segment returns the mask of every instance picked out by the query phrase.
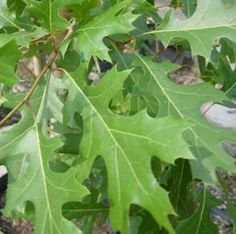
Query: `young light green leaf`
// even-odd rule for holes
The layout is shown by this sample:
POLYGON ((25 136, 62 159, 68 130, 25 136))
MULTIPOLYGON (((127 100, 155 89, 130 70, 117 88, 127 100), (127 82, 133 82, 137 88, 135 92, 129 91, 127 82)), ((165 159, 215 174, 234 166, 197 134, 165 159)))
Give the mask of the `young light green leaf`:
POLYGON ((110 215, 113 227, 123 233, 127 233, 128 227, 128 214, 129 208, 132 203, 137 204, 149 211, 157 222, 167 229, 170 233, 174 233, 167 217, 168 214, 173 214, 173 210, 168 198, 167 192, 157 184, 150 167, 151 156, 156 156, 166 162, 173 163, 175 159, 180 157, 187 158, 192 158, 187 145, 182 138, 182 134, 186 129, 186 122, 181 120, 176 120, 170 117, 156 119, 149 117, 145 111, 142 111, 136 115, 127 117, 114 114, 109 109, 109 104, 113 96, 121 90, 124 81, 130 73, 130 71, 117 72, 115 67, 104 76, 99 84, 94 87, 89 87, 81 82, 80 70, 72 76, 67 73, 65 80, 69 89, 69 92, 64 110, 66 122, 73 117, 73 113, 79 112, 83 120, 83 136, 80 145, 80 154, 86 158, 84 162, 78 165, 78 176, 82 183, 87 176, 95 159, 99 154, 103 157, 107 168, 108 180, 108 192, 111 206, 110 215))
POLYGON ((235 31, 236 23, 235 13, 236 11, 236 5, 230 6, 228 7, 223 4, 222 0, 197 0, 197 7, 195 13, 189 18, 185 20, 180 20, 175 18, 173 10, 169 17, 168 23, 159 27, 161 28, 151 32, 156 34, 164 44, 166 47, 170 42, 173 38, 179 38, 186 39, 190 44, 192 51, 193 55, 201 55, 206 57, 210 57, 211 50, 214 43, 220 38, 226 37, 235 42, 236 34, 236 29, 235 31))
POLYGON ((54 110, 61 107, 61 105, 55 105, 59 100, 53 91, 56 85, 55 81, 50 79, 47 84, 39 89, 30 100, 29 107, 25 107, 21 112, 22 116, 21 122, 7 129, 1 129, 0 140, 0 161, 4 163, 8 168, 9 178, 10 182, 8 186, 6 207, 3 214, 9 216, 15 213, 27 215, 26 210, 26 203, 29 202, 33 204, 35 215, 35 233, 45 233, 49 234, 62 233, 80 233, 76 226, 67 220, 62 215, 62 205, 67 202, 79 200, 88 193, 86 188, 75 181, 75 170, 71 169, 63 173, 55 173, 50 168, 49 163, 56 151, 62 144, 59 137, 50 137, 46 135, 49 129, 45 129, 45 121, 47 124, 51 117, 57 118, 51 114, 58 112, 54 110))

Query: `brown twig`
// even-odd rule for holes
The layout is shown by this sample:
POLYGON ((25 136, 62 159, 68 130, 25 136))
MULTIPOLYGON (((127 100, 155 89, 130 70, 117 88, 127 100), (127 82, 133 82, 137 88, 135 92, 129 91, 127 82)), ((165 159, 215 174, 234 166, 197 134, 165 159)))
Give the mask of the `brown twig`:
POLYGON ((216 104, 214 102, 211 104, 210 105, 202 114, 204 117, 206 114, 212 107, 213 106, 216 104))
POLYGON ((30 97, 31 97, 39 83, 41 79, 46 73, 56 58, 57 57, 57 53, 54 52, 49 59, 47 63, 42 70, 35 80, 31 88, 22 100, 0 121, 0 127, 2 127, 10 118, 16 111, 26 103, 27 103, 30 97))
POLYGON ((30 73, 34 80, 35 79, 36 79, 37 76, 36 75, 26 64, 23 63, 21 64, 25 70, 29 73, 30 73))
POLYGON ((64 41, 67 40, 70 35, 73 31, 74 23, 76 22, 72 21, 70 25, 66 34, 59 44, 57 48, 53 51, 48 60, 48 61, 41 71, 36 77, 35 81, 30 89, 22 100, 0 121, 0 128, 4 125, 17 110, 25 104, 27 104, 30 97, 31 97, 38 85, 41 80, 50 68, 53 63, 57 57, 59 50, 64 41))

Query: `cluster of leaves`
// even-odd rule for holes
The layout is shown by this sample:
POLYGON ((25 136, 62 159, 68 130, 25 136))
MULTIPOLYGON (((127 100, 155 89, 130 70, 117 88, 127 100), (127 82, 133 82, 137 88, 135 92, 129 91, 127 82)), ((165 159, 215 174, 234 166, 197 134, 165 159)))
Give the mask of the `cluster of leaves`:
POLYGON ((236 141, 236 133, 228 129, 218 128, 210 124, 199 110, 205 102, 215 102, 228 105, 236 95, 236 76, 230 65, 235 63, 236 49, 236 4, 231 1, 214 0, 182 1, 170 1, 173 7, 162 20, 152 1, 140 0, 88 0, 2 0, 0 4, 0 61, 1 105, 20 112, 21 118, 18 124, 0 129, 0 163, 7 166, 9 177, 6 205, 3 213, 7 216, 31 220, 35 226, 35 233, 55 234, 60 233, 92 233, 94 223, 105 223, 108 219, 114 231, 125 233, 190 233, 217 233, 217 228, 212 222, 210 216, 211 208, 217 205, 217 201, 207 192, 206 185, 217 183, 217 169, 235 173, 236 169, 233 158, 222 148, 222 141, 236 141), (157 55, 148 52, 140 53, 143 46, 152 45, 159 39, 165 47, 174 42, 176 38, 191 49, 193 55, 199 56, 200 70, 206 82, 188 86, 179 85, 168 79, 168 73, 179 66, 172 63, 160 61, 157 55), (42 68, 40 73, 26 78, 33 84, 27 93, 13 93, 11 87, 19 82, 16 72, 16 63, 33 56, 38 59, 42 68), (100 74, 99 67, 105 60, 112 65, 112 70, 100 74), (100 77, 97 83, 88 79, 95 66, 100 77), (180 7, 186 16, 186 20, 178 20, 175 15, 175 9, 180 7), (213 87, 217 83, 222 83, 222 89, 218 90, 213 87), (74 224, 79 219, 79 228, 74 224))

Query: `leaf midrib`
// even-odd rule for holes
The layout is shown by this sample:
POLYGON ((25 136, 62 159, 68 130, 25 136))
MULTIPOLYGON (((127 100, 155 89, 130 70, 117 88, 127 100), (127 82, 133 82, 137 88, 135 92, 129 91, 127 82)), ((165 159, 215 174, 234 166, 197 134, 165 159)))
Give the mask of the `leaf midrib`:
POLYGON ((207 30, 212 30, 216 29, 219 30, 219 28, 228 28, 236 31, 236 28, 233 27, 236 27, 236 23, 233 25, 221 25, 205 27, 188 28, 184 28, 170 29, 160 30, 156 30, 145 33, 143 34, 146 35, 150 34, 154 34, 157 33, 155 34, 163 33, 161 34, 168 33, 175 33, 176 35, 176 32, 187 32, 191 31, 191 32, 207 30))
POLYGON ((141 56, 137 54, 137 56, 145 66, 148 70, 151 75, 154 79, 154 80, 159 88, 160 88, 162 92, 165 96, 169 102, 170 104, 171 102, 171 104, 182 119, 186 119, 184 117, 177 107, 172 100, 168 95, 165 89, 160 83, 156 77, 152 70, 148 65, 142 58, 141 56))
MULTIPOLYGON (((69 73, 65 70, 64 69, 65 74, 69 77, 71 81, 78 90, 94 112, 95 112, 98 117, 104 126, 104 127, 107 131, 111 138, 114 143, 120 151, 124 158, 132 173, 134 177, 137 182, 137 183, 141 189, 145 194, 148 194, 148 190, 147 192, 139 180, 133 168, 130 163, 126 154, 123 150, 119 143, 118 143, 110 130, 109 126, 107 124, 103 119, 101 115, 90 101, 80 88, 74 81, 74 80, 69 73)), ((121 191, 120 187, 118 190, 121 191)))
MULTIPOLYGON (((173 106, 174 108, 183 120, 186 119, 191 121, 199 126, 200 126, 206 129, 211 129, 204 125, 195 119, 190 118, 192 117, 186 116, 185 118, 185 114, 182 114, 182 113, 173 102, 171 98, 168 95, 166 91, 165 93, 165 88, 162 87, 162 86, 156 77, 154 73, 153 73, 151 68, 149 68, 148 64, 140 57, 142 56, 137 55, 139 58, 143 63, 146 67, 156 82, 158 86, 163 92, 163 93, 165 96, 170 102, 173 106)), ((214 154, 216 153, 203 141, 203 140, 195 131, 193 127, 194 126, 189 126, 190 131, 194 134, 194 135, 208 150, 214 154)))

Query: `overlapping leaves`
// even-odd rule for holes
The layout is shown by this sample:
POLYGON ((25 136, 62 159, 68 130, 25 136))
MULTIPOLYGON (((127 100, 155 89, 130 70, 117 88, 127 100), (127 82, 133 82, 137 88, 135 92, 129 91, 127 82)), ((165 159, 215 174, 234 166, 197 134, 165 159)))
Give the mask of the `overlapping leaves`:
POLYGON ((236 20, 235 15, 236 9, 236 5, 234 4, 228 6, 223 4, 222 0, 207 1, 203 0, 198 0, 196 10, 193 15, 189 18, 185 20, 180 20, 175 17, 173 11, 169 16, 168 22, 165 21, 163 25, 158 29, 151 33, 155 33, 161 40, 167 46, 173 38, 179 38, 186 39, 190 44, 191 48, 194 55, 201 55, 205 57, 210 57, 211 49, 213 45, 219 38, 226 37, 235 42, 236 34, 236 20))
POLYGON ((73 0, 66 0, 68 1, 60 0, 44 0, 40 1, 28 0, 24 0, 24 1, 27 5, 27 6, 34 16, 39 18, 41 25, 46 28, 49 32, 54 32, 57 30, 64 30, 69 24, 65 18, 63 16, 62 11, 63 7, 73 4, 78 4, 84 1, 82 0, 77 0, 79 1, 73 0))
POLYGON ((5 209, 4 214, 9 216, 13 213, 27 215, 26 208, 29 202, 33 205, 35 229, 35 233, 46 233, 50 234, 61 233, 80 233, 74 224, 71 223, 62 216, 62 205, 67 202, 78 200, 87 193, 87 190, 75 181, 75 170, 70 170, 62 174, 52 172, 49 166, 49 162, 52 158, 56 151, 62 144, 59 137, 49 137, 45 128, 48 121, 61 107, 59 100, 52 92, 56 86, 55 80, 52 80, 46 84, 45 90, 39 90, 31 99, 30 104, 21 111, 22 117, 21 121, 10 129, 2 129, 0 139, 0 161, 5 163, 8 169, 10 180, 8 187, 7 198, 7 203, 5 209), (54 109, 57 105, 58 110, 54 109))
POLYGON ((200 193, 198 198, 200 205, 197 210, 192 216, 185 220, 180 222, 176 230, 176 234, 188 234, 189 232, 200 233, 210 233, 215 234, 213 233, 218 233, 218 229, 216 225, 212 223, 209 214, 211 211, 211 209, 217 206, 217 202, 216 198, 209 194, 206 190, 207 189, 202 189, 204 190, 200 193))
POLYGON ((86 159, 83 163, 79 165, 78 176, 82 182, 87 177, 94 160, 99 154, 103 157, 107 168, 108 180, 108 192, 111 205, 110 214, 113 227, 126 233, 128 225, 128 213, 129 207, 132 203, 137 204, 149 211, 157 221, 162 225, 172 234, 173 230, 168 220, 167 215, 173 213, 167 194, 157 183, 151 171, 150 165, 151 157, 156 156, 166 162, 173 163, 175 159, 179 157, 190 158, 192 157, 187 144, 182 138, 182 134, 186 129, 186 123, 182 120, 176 120, 170 117, 155 119, 151 118, 143 111, 131 117, 119 116, 111 112, 108 107, 113 95, 122 89, 123 82, 130 72, 130 71, 117 72, 115 67, 102 80, 98 86, 94 87, 86 87, 79 79, 79 74, 75 74, 74 79, 68 74, 65 81, 69 89, 69 93, 65 109, 65 117, 68 121, 75 112, 79 112, 83 120, 83 136, 80 145, 80 152, 86 159))
POLYGON ((10 12, 7 6, 7 0, 2 0, 0 3, 0 28, 2 28, 6 26, 10 26, 15 28, 18 29, 19 29, 19 26, 17 24, 13 13, 10 13, 10 12))
POLYGON ((130 0, 126 0, 116 4, 112 7, 103 13, 94 18, 76 31, 77 39, 78 39, 77 43, 79 44, 78 49, 81 54, 86 61, 90 59, 92 55, 95 55, 102 59, 110 60, 108 53, 108 48, 104 45, 103 41, 104 37, 116 34, 127 33, 134 29, 133 23, 138 16, 129 12, 125 12, 126 9, 132 1, 130 0), (124 10, 124 12, 121 11, 124 10))
MULTIPOLYGON (((236 141, 235 133, 229 130, 217 128, 208 123, 200 111, 202 105, 206 102, 218 102, 229 101, 225 95, 205 83, 185 87, 177 85, 168 79, 167 73, 176 67, 167 63, 159 64, 145 57, 137 56, 134 60, 126 61, 139 69, 139 74, 127 69, 128 65, 120 73, 114 68, 102 78, 96 86, 88 86, 84 83, 82 66, 78 64, 72 67, 79 67, 74 74, 65 71, 64 80, 68 93, 63 111, 62 118, 62 104, 56 94, 57 82, 51 78, 46 85, 42 84, 21 111, 22 117, 21 121, 13 127, 1 129, 0 142, 0 161, 8 167, 10 181, 7 194, 6 215, 21 214, 26 217, 29 211, 34 211, 35 233, 80 233, 80 230, 62 216, 62 205, 67 203, 67 207, 73 205, 70 201, 80 202, 80 208, 87 206, 81 202, 88 192, 82 184, 89 176, 92 167, 98 156, 102 157, 106 166, 108 182, 107 187, 111 222, 114 229, 129 233, 129 211, 131 204, 135 204, 149 212, 160 226, 156 229, 163 227, 170 233, 175 233, 167 215, 173 214, 184 206, 181 200, 190 180, 183 180, 183 166, 179 165, 172 171, 177 173, 175 180, 178 184, 174 192, 175 181, 169 189, 174 189, 169 193, 158 184, 157 178, 167 185, 158 173, 154 176, 151 166, 152 157, 156 157, 163 166, 171 165, 179 158, 184 158, 190 161, 191 171, 188 166, 184 168, 191 178, 199 178, 207 183, 216 182, 215 170, 219 167, 232 172, 236 171, 234 161, 223 149, 221 144, 224 140, 236 141), (70 123, 78 124, 82 131, 82 139, 73 138, 77 132, 66 142, 68 147, 79 149, 81 159, 74 168, 67 165, 68 172, 56 173, 51 170, 49 163, 56 150, 63 146, 60 138, 51 136, 50 122, 51 118, 55 119, 69 131, 73 132, 70 123), (153 119, 143 110, 135 109, 136 114, 129 116, 115 114, 109 107, 116 95, 121 93, 128 83, 124 82, 129 75, 137 81, 130 95, 146 97, 146 104, 156 109, 157 116, 153 119), (75 117, 81 116, 81 121, 76 122, 75 117)), ((103 39, 109 36, 110 41, 117 41, 135 28, 133 23, 138 17, 135 13, 131 0, 109 1, 99 5, 99 1, 92 1, 93 10, 88 9, 90 5, 87 1, 65 0, 23 0, 27 6, 21 8, 27 31, 23 32, 7 9, 6 0, 0 4, 0 27, 10 29, 12 34, 3 33, 0 42, 0 60, 3 70, 0 81, 10 86, 14 83, 14 68, 19 56, 17 45, 29 47, 32 38, 45 35, 45 30, 53 37, 58 30, 65 30, 70 22, 60 12, 68 5, 75 11, 82 5, 90 14, 86 16, 73 14, 77 19, 75 33, 68 40, 68 49, 79 52, 80 58, 75 60, 88 62, 92 56, 110 60, 108 47, 104 43, 103 39), (17 42, 11 41, 14 36, 17 42), (37 30, 39 25, 43 30, 37 30)), ((209 57, 213 41, 223 36, 235 41, 236 34, 235 5, 228 7, 220 0, 210 1, 199 0, 196 12, 186 21, 175 20, 172 12, 164 21, 162 25, 150 34, 157 34, 166 46, 175 36, 189 40, 193 53, 209 57)), ((210 222, 209 215, 210 208, 214 205, 208 200, 205 191, 200 197, 200 206, 190 218, 180 223, 176 230, 181 232, 187 225, 198 231, 205 230, 203 219, 210 222)), ((37 50, 42 50, 41 44, 36 43, 37 50)), ((234 81, 230 86, 231 92, 235 85, 234 81)), ((190 16, 195 8, 185 14, 190 16)), ((129 87, 124 93, 129 92, 133 87, 129 87)), ((140 1, 134 1, 138 6, 140 1)), ((141 6, 138 11, 143 11, 141 6)))
POLYGON ((191 161, 194 177, 199 178, 206 182, 211 182, 216 180, 215 173, 216 168, 221 167, 227 171, 236 172, 234 161, 224 150, 221 143, 225 140, 236 141, 235 133, 230 130, 218 128, 212 125, 206 120, 200 110, 205 102, 217 102, 221 103, 228 100, 227 96, 223 93, 213 88, 207 83, 203 83, 191 86, 181 86, 176 84, 167 77, 168 72, 176 67, 171 64, 160 64, 152 62, 150 59, 145 59, 138 55, 138 61, 136 64, 140 66, 144 69, 145 80, 141 78, 138 88, 138 92, 154 96, 159 104, 159 110, 158 114, 161 116, 169 115, 173 115, 179 118, 193 122, 194 126, 189 126, 191 130, 190 132, 186 133, 186 139, 192 146, 191 148, 193 153, 197 160, 191 161))

